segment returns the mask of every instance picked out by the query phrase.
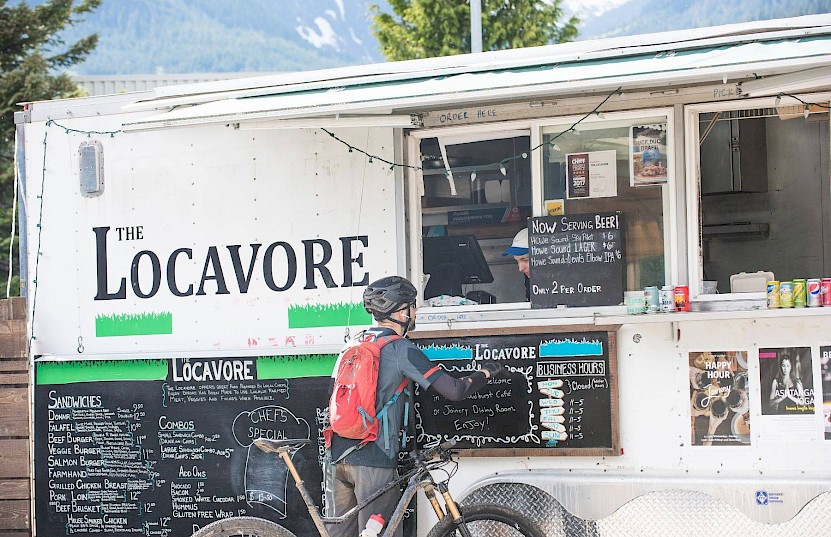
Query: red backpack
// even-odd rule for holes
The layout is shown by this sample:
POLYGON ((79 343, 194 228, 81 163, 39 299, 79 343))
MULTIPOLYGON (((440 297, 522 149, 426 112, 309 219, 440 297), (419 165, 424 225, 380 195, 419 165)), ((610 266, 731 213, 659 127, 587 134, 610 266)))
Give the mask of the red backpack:
POLYGON ((360 446, 377 439, 379 428, 379 419, 407 385, 408 380, 405 378, 390 401, 376 414, 376 396, 381 350, 386 344, 401 338, 397 335, 381 336, 376 339, 376 335, 367 335, 359 343, 348 348, 341 354, 334 380, 334 385, 329 404, 329 430, 325 432, 327 447, 331 443, 331 431, 344 438, 361 440, 360 446))

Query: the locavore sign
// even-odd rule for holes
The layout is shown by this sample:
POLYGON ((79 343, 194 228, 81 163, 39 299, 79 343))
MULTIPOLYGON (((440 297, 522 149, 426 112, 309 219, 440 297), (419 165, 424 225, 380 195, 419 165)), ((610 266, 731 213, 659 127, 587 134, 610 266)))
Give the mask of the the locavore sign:
MULTIPOLYGON (((161 291, 163 278, 167 289, 174 297, 205 296, 210 290, 217 295, 230 294, 235 291, 246 295, 255 273, 259 273, 268 289, 275 292, 286 291, 300 284, 306 289, 318 289, 318 278, 326 288, 365 286, 369 281, 369 272, 364 270, 364 252, 369 243, 367 235, 339 237, 340 246, 335 246, 328 240, 319 238, 299 240, 302 246, 297 247, 286 241, 275 241, 269 244, 251 243, 244 247, 239 244, 207 247, 205 251, 196 253, 192 248, 183 247, 160 253, 149 249, 140 250, 133 257, 129 267, 111 266, 108 257, 108 242, 114 236, 109 236, 110 226, 93 228, 96 247, 96 300, 119 300, 127 298, 127 283, 128 277, 133 294, 139 298, 151 298, 161 291), (201 275, 197 281, 182 282, 176 268, 189 263, 202 265, 201 275), (341 263, 333 261, 333 254, 337 247, 342 253, 341 263), (230 268, 220 254, 224 249, 230 256, 230 268), (149 271, 150 279, 140 277, 140 271, 149 271), (112 273, 118 275, 115 284, 111 283, 109 277, 112 273), (236 282, 236 289, 228 285, 229 278, 236 282), (304 275, 297 278, 301 266, 304 275)), ((137 225, 130 233, 121 233, 126 228, 117 228, 115 240, 143 240, 142 227, 137 225)))

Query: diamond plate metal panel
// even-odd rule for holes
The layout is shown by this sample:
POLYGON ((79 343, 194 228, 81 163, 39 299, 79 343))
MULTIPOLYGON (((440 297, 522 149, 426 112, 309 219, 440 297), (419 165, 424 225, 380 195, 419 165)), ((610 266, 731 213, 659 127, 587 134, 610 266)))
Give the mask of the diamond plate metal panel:
POLYGON ((710 537, 714 535, 750 537, 781 537, 785 535, 798 535, 802 537, 826 537, 831 535, 828 516, 831 511, 831 492, 823 493, 812 500, 792 520, 779 524, 765 524, 750 519, 737 509, 725 502, 703 493, 685 490, 667 490, 644 494, 625 504, 610 516, 596 521, 582 519, 571 514, 554 498, 538 488, 523 484, 496 484, 477 489, 465 498, 462 504, 483 503, 496 503, 510 507, 523 513, 549 537, 625 537, 653 535, 676 535, 710 537))

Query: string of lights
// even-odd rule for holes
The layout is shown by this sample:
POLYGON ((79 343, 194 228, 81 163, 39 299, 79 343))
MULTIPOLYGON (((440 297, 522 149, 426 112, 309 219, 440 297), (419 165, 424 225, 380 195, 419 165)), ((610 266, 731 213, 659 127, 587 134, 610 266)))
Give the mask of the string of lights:
MULTIPOLYGON (((556 150, 561 150, 555 141, 570 132, 575 132, 577 126, 591 117, 596 116, 602 120, 605 116, 601 109, 612 97, 623 94, 622 87, 618 87, 608 95, 590 111, 581 117, 566 129, 557 133, 538 145, 530 149, 530 153, 546 146, 556 150)), ((373 154, 347 142, 327 129, 321 129, 334 139, 347 147, 349 153, 357 152, 366 156, 371 165, 375 160, 387 164, 392 171, 397 167, 405 169, 424 170, 422 166, 393 162, 373 154)), ((808 117, 813 107, 830 109, 828 104, 808 102, 792 94, 782 92, 778 94, 776 98, 775 106, 779 106, 782 98, 788 97, 794 99, 804 106, 804 117, 808 117)), ((481 165, 481 169, 491 169, 498 167, 503 176, 507 174, 507 164, 514 160, 528 158, 529 152, 523 152, 516 155, 510 156, 492 164, 481 165)), ((473 181, 478 177, 475 169, 470 172, 470 180, 473 181)), ((450 178, 452 170, 445 170, 445 176, 450 178)))
POLYGON ((422 169, 421 167, 405 164, 396 163, 375 155, 371 154, 364 150, 352 145, 340 138, 332 132, 325 128, 320 128, 326 133, 334 139, 347 147, 349 153, 356 152, 360 153, 368 157, 368 161, 371 165, 376 160, 390 166, 389 170, 393 170, 396 167, 415 169, 422 169))
POLYGON ((64 134, 76 133, 85 135, 90 138, 92 135, 107 136, 113 137, 117 134, 124 132, 120 130, 112 131, 92 131, 80 130, 64 126, 60 124, 53 120, 48 120, 46 125, 48 126, 54 125, 64 130, 64 134))
POLYGON ((775 107, 779 106, 783 98, 787 97, 793 99, 797 101, 804 106, 804 110, 803 114, 806 120, 811 112, 811 108, 814 107, 827 110, 831 109, 831 105, 820 103, 808 102, 795 95, 787 93, 781 92, 776 96, 775 103, 775 107))
MULTIPOLYGON (((601 109, 613 96, 622 95, 622 87, 619 87, 610 93, 598 104, 592 110, 581 117, 566 129, 548 138, 548 140, 530 149, 531 152, 538 150, 546 145, 554 149, 558 149, 556 140, 567 133, 575 131, 577 126, 586 120, 594 116, 605 118, 601 109)), ((397 166, 403 169, 423 170, 423 167, 414 165, 394 162, 380 157, 347 142, 327 129, 322 128, 330 137, 347 147, 349 153, 357 152, 367 156, 369 164, 378 161, 388 165, 390 170, 394 170, 397 166)), ((514 160, 528 158, 529 152, 526 151, 486 165, 481 165, 482 169, 498 167, 502 175, 507 175, 507 164, 514 160)), ((475 180, 478 172, 474 169, 471 173, 471 180, 475 180)), ((449 175, 450 171, 446 171, 444 175, 449 175)))
MULTIPOLYGON (((14 166, 14 176, 13 180, 14 182, 11 221, 11 226, 8 257, 9 263, 6 290, 6 297, 8 298, 10 294, 13 271, 14 250, 13 250, 15 243, 15 231, 17 206, 18 192, 18 181, 19 179, 17 166, 14 166)), ((18 154, 18 140, 15 136, 15 145, 14 152, 16 158, 18 154)))
POLYGON ((33 287, 31 306, 30 324, 31 328, 29 336, 29 348, 36 339, 35 326, 38 287, 39 262, 43 253, 41 249, 42 243, 43 220, 45 185, 45 181, 47 169, 47 144, 50 127, 54 126, 63 130, 65 134, 75 133, 85 135, 88 137, 97 136, 110 136, 111 138, 122 132, 121 130, 113 131, 89 131, 76 129, 64 126, 51 119, 46 121, 44 132, 43 143, 43 151, 42 170, 40 192, 36 197, 39 201, 39 209, 38 218, 36 226, 37 230, 36 253, 34 264, 34 271, 33 278, 31 283, 33 287))
POLYGON ((41 247, 42 242, 43 201, 45 190, 45 183, 47 156, 47 144, 49 128, 52 124, 52 120, 48 120, 44 130, 42 172, 40 193, 36 197, 39 201, 39 212, 38 221, 36 225, 37 233, 36 254, 35 258, 34 275, 31 283, 33 287, 31 319, 31 328, 29 338, 29 347, 31 350, 32 342, 36 339, 35 332, 36 306, 37 302, 38 287, 39 261, 42 254, 41 247))

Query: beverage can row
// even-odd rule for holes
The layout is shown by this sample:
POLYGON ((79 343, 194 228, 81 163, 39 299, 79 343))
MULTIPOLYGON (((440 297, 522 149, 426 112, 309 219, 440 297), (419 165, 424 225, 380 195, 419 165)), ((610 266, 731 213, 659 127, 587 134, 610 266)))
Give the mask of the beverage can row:
POLYGON ((831 278, 813 278, 809 279, 796 279, 789 281, 767 281, 767 308, 795 308, 808 307, 831 306, 831 278))
POLYGON ((667 313, 679 311, 690 311, 689 291, 688 286, 674 286, 664 285, 660 289, 656 286, 649 286, 640 291, 627 291, 624 295, 624 301, 628 313, 632 314, 647 313, 667 313))

